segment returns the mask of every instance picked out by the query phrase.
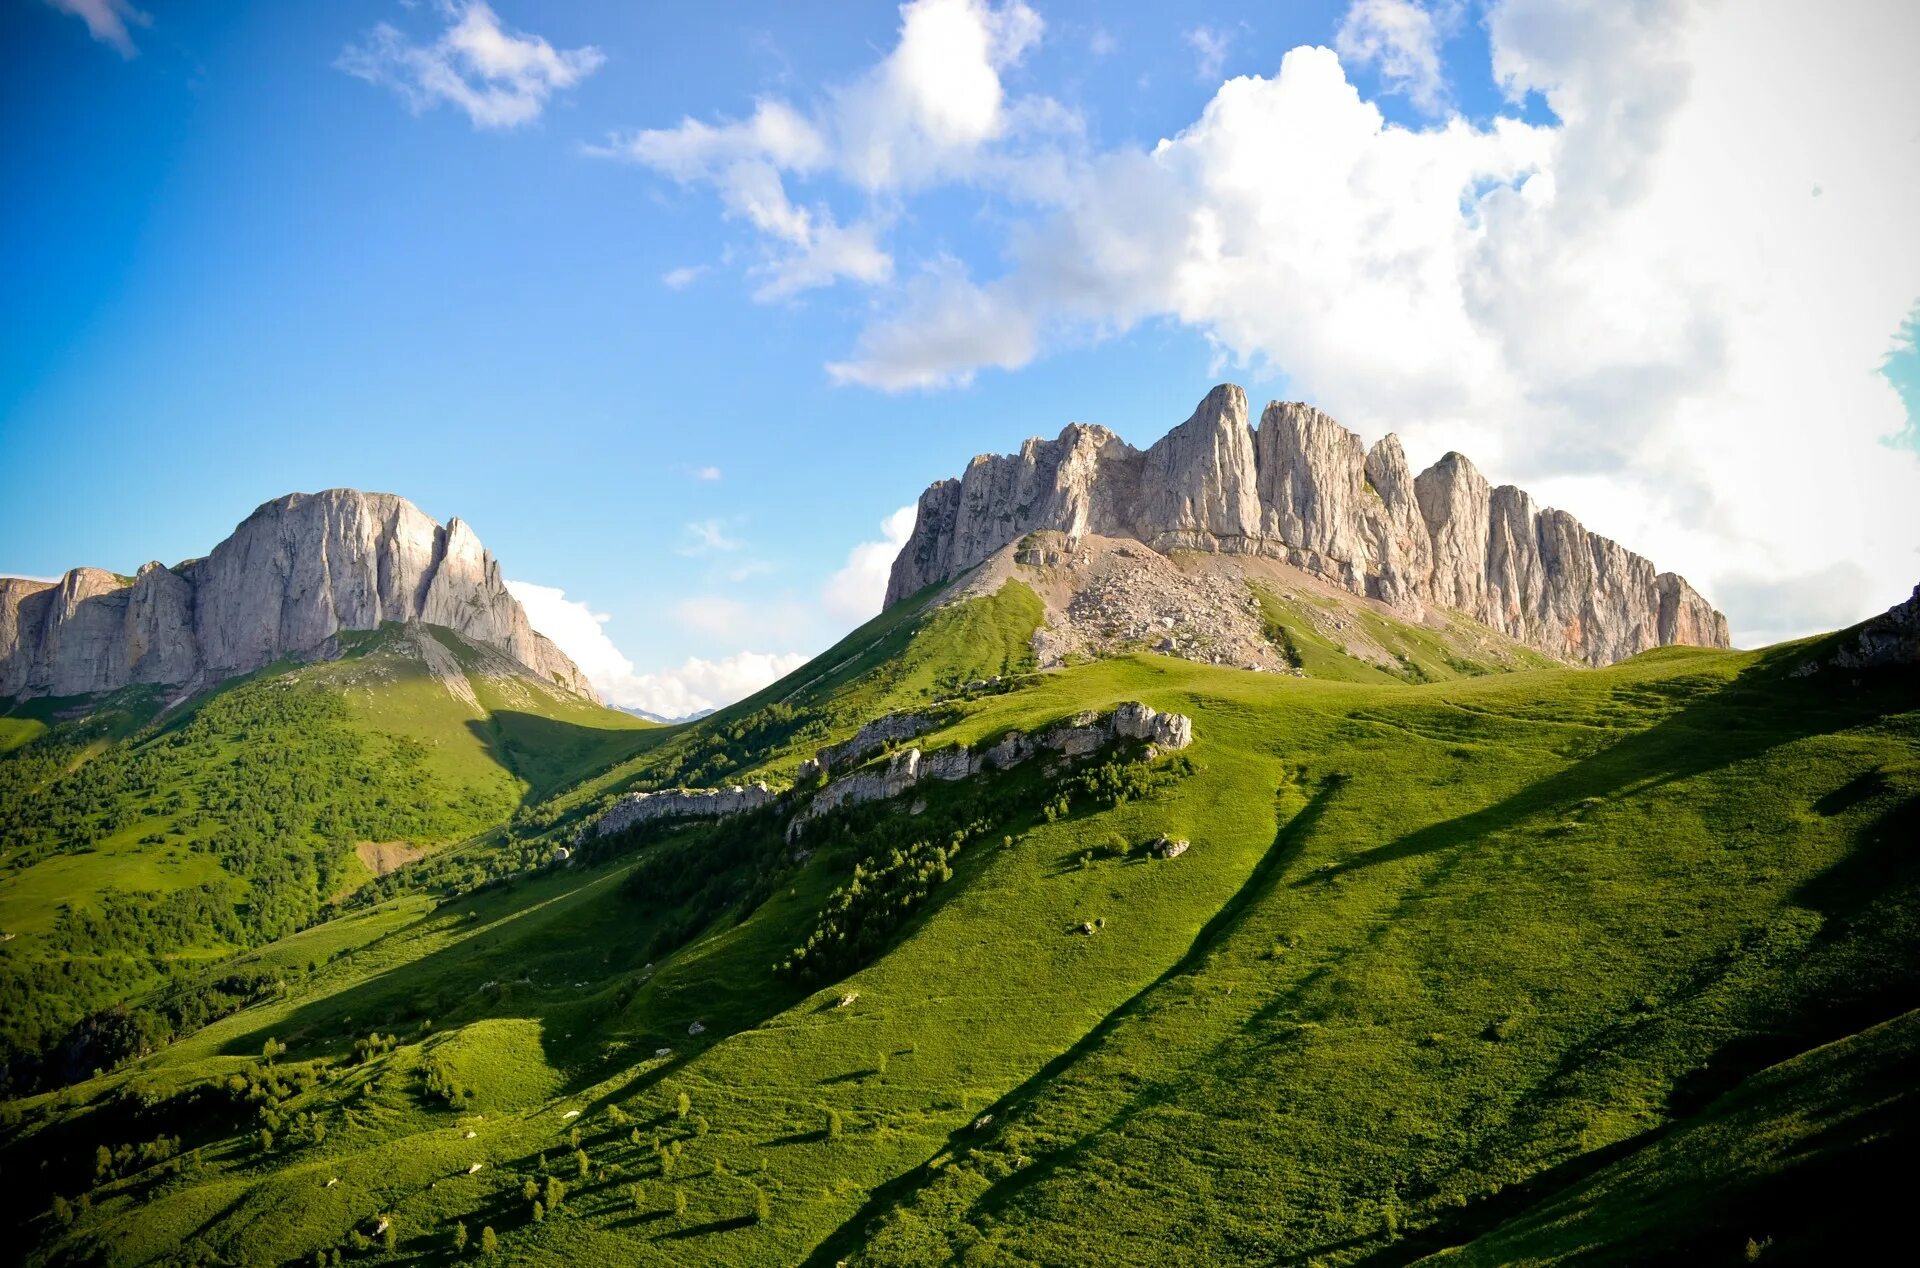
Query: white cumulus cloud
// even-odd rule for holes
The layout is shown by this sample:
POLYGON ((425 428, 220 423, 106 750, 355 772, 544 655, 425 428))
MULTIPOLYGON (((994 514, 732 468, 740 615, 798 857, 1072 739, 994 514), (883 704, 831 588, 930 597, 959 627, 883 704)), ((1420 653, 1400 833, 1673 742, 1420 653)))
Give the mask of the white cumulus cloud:
POLYGON ((636 675, 623 689, 620 703, 670 720, 733 703, 780 679, 806 663, 809 657, 798 653, 741 652, 714 660, 691 656, 674 668, 636 675))
POLYGON ((828 581, 822 591, 822 604, 830 615, 858 625, 880 614, 893 561, 914 529, 917 507, 909 504, 894 511, 881 522, 882 536, 880 540, 863 542, 852 548, 845 563, 828 581))
POLYGON ((444 0, 436 6, 448 25, 431 43, 417 44, 385 21, 372 28, 361 43, 346 46, 334 66, 367 82, 391 88, 417 113, 446 102, 464 111, 476 128, 513 128, 538 118, 553 93, 576 86, 604 63, 604 55, 594 46, 558 51, 543 37, 507 29, 485 0, 444 0))
MULTIPOLYGON (((940 255, 889 279, 849 354, 827 366, 834 379, 893 391, 962 385, 982 369, 1018 369, 1057 346, 1119 336, 1147 321, 1172 320, 1202 333, 1239 376, 1286 375, 1289 387, 1369 437, 1397 430, 1417 461, 1454 449, 1691 579, 1725 607, 1743 643, 1866 616, 1903 597, 1913 583, 1920 532, 1920 454, 1887 440, 1912 433, 1902 400, 1879 371, 1920 294, 1920 84, 1906 51, 1920 46, 1920 6, 1871 0, 1814 8, 1783 0, 1618 4, 1608 0, 1493 0, 1484 10, 1494 84, 1517 108, 1478 124, 1454 115, 1423 127, 1393 125, 1355 86, 1333 48, 1295 47, 1271 73, 1229 78, 1187 127, 1149 147, 1088 148, 1083 131, 1013 128, 982 90, 948 135, 892 129, 885 167, 904 208, 921 187, 965 184, 999 201, 1000 250, 963 260, 940 255), (1549 108, 1528 123, 1516 109, 1530 99, 1549 108)), ((1390 0, 1356 0, 1332 36, 1351 62, 1376 67, 1386 88, 1438 110, 1447 96, 1438 49, 1456 9, 1390 0)), ((828 115, 818 177, 865 190, 881 167, 848 163, 828 115)))
POLYGON ((1017 0, 915 0, 901 7, 900 37, 894 49, 864 76, 830 88, 807 110, 774 98, 761 99, 746 118, 712 123, 689 117, 675 125, 614 135, 591 152, 640 163, 683 184, 711 187, 728 217, 750 224, 763 241, 755 298, 769 302, 844 280, 875 287, 892 279, 895 261, 880 241, 891 219, 886 209, 870 207, 856 219, 844 222, 824 199, 795 201, 788 183, 830 174, 868 197, 918 188, 974 170, 994 143, 1032 131, 1044 133, 1074 126, 1069 114, 1045 99, 1008 101, 1000 75, 1040 39, 1044 25, 1035 10, 1017 0))
POLYGON ((760 689, 804 664, 808 658, 805 654, 745 651, 713 659, 690 657, 677 666, 643 673, 616 647, 606 630, 609 615, 594 612, 587 603, 568 598, 561 588, 508 580, 508 589, 525 609, 534 628, 554 641, 582 670, 607 702, 672 719, 729 704, 760 689))

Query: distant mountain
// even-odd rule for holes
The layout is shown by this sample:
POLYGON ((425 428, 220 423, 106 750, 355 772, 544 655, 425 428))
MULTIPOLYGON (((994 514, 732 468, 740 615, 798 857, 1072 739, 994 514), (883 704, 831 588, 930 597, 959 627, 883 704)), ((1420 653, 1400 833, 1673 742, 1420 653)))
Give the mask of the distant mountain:
POLYGON ((1530 495, 1512 485, 1492 488, 1465 457, 1453 452, 1416 477, 1391 434, 1372 448, 1323 413, 1305 404, 1272 402, 1254 429, 1243 389, 1226 384, 1212 390, 1188 420, 1142 451, 1102 427, 1072 423, 1053 441, 1029 439, 1017 455, 976 457, 961 478, 937 481, 920 496, 915 530, 894 564, 885 602, 890 606, 928 586, 951 581, 1034 532, 1059 532, 1073 545, 1090 538, 1132 540, 1162 554, 1181 552, 1278 560, 1419 622, 1450 610, 1558 661, 1602 666, 1663 644, 1728 646, 1727 621, 1682 578, 1587 530, 1563 510, 1537 509, 1530 495))
POLYGON ((444 850, 487 836, 481 857, 543 864, 550 846, 518 846, 494 836, 525 798, 547 793, 651 743, 657 730, 535 674, 517 659, 444 626, 387 621, 377 631, 339 630, 322 658, 227 681, 169 709, 166 688, 137 684, 77 704, 63 697, 0 701, 0 992, 0 1087, 77 1076, 204 1019, 199 1004, 169 1005, 137 1036, 104 1034, 93 1010, 180 984, 181 975, 379 897, 367 888, 402 865, 434 866, 444 850))
POLYGON ((196 691, 286 657, 309 660, 331 655, 340 632, 375 629, 387 622, 439 624, 511 658, 542 680, 575 694, 596 698, 587 677, 553 643, 532 629, 520 604, 506 590, 497 561, 458 517, 441 526, 402 497, 338 488, 315 494, 290 494, 262 505, 206 556, 169 568, 152 561, 131 578, 94 568, 76 568, 55 582, 0 577, 0 697, 93 695, 140 683, 196 691))
POLYGON ((715 710, 711 708, 704 709, 683 715, 670 717, 639 708, 627 706, 614 706, 622 711, 646 720, 667 725, 677 725, 699 720, 712 714, 715 710))

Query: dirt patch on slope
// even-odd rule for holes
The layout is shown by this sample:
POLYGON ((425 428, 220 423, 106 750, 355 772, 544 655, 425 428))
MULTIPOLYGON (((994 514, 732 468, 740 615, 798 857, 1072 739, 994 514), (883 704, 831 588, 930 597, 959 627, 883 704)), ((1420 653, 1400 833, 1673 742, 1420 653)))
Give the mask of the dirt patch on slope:
POLYGON ((361 842, 355 846, 355 853, 360 862, 377 877, 387 875, 402 866, 424 857, 425 850, 396 841, 392 842, 361 842))

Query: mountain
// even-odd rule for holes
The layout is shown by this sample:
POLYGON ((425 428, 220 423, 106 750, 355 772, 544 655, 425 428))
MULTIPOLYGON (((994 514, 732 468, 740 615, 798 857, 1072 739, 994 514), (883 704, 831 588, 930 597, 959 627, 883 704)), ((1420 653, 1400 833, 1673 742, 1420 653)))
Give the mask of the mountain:
MULTIPOLYGON (((709 718, 574 760, 526 797, 506 832, 480 833, 393 870, 332 918, 127 999, 126 1030, 173 1023, 175 1041, 64 1089, 12 1101, 0 1167, 15 1180, 29 1262, 166 1263, 182 1254, 295 1263, 337 1250, 389 1262, 447 1254, 459 1226, 520 1262, 905 1263, 1675 1263, 1866 1257, 1920 1148, 1910 1092, 1920 1038, 1920 868, 1911 849, 1920 801, 1920 671, 1900 648, 1904 617, 1760 652, 1666 647, 1600 670, 1553 666, 1437 681, 1266 673, 1146 652, 1036 667, 1048 604, 1018 577, 980 594, 905 599, 788 678, 709 718), (1128 748, 1110 722, 1137 702, 1185 720, 1182 749, 1128 748), (672 815, 633 816, 633 794, 678 790, 672 815), (761 782, 766 795, 697 795, 761 782)), ((296 671, 386 677, 346 659, 296 671)))
POLYGON ((586 677, 555 645, 532 629, 519 603, 506 591, 497 562, 462 519, 441 525, 396 495, 336 489, 314 494, 291 494, 263 504, 207 556, 169 568, 152 561, 131 578, 92 568, 75 568, 55 583, 0 577, 0 697, 24 698, 99 694, 145 683, 192 692, 285 658, 310 659, 328 655, 341 631, 371 630, 387 622, 421 622, 445 627, 510 657, 533 674, 579 696, 595 697, 586 677))
POLYGON ((335 658, 267 667, 155 717, 156 688, 14 703, 0 723, 0 1034, 50 1036, 47 1058, 5 1103, 0 1148, 25 1263, 425 1261, 491 1242, 513 1262, 725 1264, 1689 1263, 1870 1261, 1920 1149, 1913 1071, 1920 1062, 1920 599, 1853 629, 1763 650, 1657 647, 1597 669, 1568 664, 1456 609, 1369 596, 1287 559, 1035 527, 945 582, 921 585, 794 674, 711 716, 669 729, 595 706, 446 627, 396 623, 336 636, 335 658))
POLYGON ((709 715, 715 711, 712 707, 675 717, 670 717, 632 706, 617 706, 623 711, 645 720, 668 725, 675 725, 688 722, 696 721, 709 715))
POLYGON ((1453 452, 1416 477, 1392 434, 1367 451, 1357 436, 1309 405, 1274 402, 1251 428, 1244 391, 1226 384, 1212 389, 1188 420, 1142 451, 1102 427, 1072 423, 1054 441, 1029 440, 1015 456, 977 456, 960 479, 937 481, 920 496, 914 531, 894 564, 885 598, 889 606, 928 586, 946 584, 1038 531, 1062 534, 1071 545, 1090 538, 1125 539, 1166 555, 1182 552, 1274 559, 1421 622, 1436 608, 1457 613, 1556 660, 1599 666, 1666 644, 1728 646, 1727 622, 1682 578, 1585 529, 1566 512, 1540 508, 1515 486, 1491 487, 1466 458, 1453 452))
POLYGON ((275 666, 224 682, 170 709, 157 687, 127 687, 78 708, 70 697, 0 702, 0 1079, 10 1085, 73 1077, 203 1020, 209 1003, 254 989, 196 987, 202 969, 374 900, 382 877, 481 834, 512 856, 523 848, 503 836, 522 805, 653 742, 660 730, 532 674, 518 660, 441 625, 387 623, 375 631, 338 631, 324 660, 275 666), (114 1006, 155 993, 170 996, 137 1034, 101 1034, 114 1006))

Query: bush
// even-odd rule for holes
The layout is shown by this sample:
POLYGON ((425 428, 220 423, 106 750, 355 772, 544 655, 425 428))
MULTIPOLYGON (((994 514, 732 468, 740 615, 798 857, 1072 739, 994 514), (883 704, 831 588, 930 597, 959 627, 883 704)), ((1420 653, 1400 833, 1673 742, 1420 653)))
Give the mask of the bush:
POLYGON ((493 1226, 483 1226, 480 1243, 481 1250, 484 1255, 491 1256, 496 1255, 498 1248, 498 1241, 493 1226))

